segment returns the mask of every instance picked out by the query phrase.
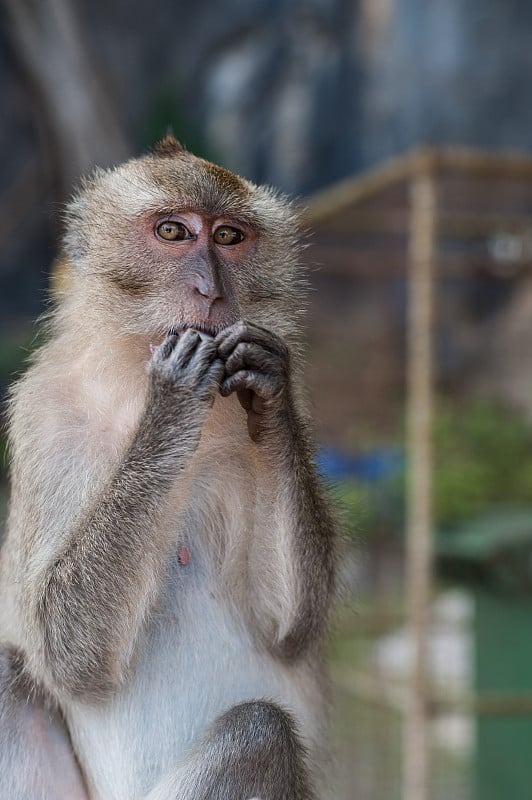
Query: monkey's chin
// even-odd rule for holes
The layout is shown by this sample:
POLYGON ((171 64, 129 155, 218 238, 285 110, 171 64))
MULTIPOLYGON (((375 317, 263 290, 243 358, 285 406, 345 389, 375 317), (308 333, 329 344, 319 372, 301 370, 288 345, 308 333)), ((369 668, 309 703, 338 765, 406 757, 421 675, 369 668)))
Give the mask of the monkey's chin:
POLYGON ((178 336, 182 334, 188 329, 194 330, 198 332, 202 339, 210 339, 215 338, 219 331, 218 328, 201 323, 181 323, 181 324, 173 326, 168 330, 167 335, 176 335, 178 336))

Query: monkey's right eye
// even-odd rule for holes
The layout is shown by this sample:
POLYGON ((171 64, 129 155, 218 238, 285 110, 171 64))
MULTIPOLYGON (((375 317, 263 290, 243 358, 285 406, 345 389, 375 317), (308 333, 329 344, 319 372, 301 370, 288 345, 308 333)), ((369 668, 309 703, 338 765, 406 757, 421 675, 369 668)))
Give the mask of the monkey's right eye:
POLYGON ((173 221, 165 221, 156 226, 156 232, 158 236, 167 241, 180 241, 193 238, 191 232, 181 223, 173 221))

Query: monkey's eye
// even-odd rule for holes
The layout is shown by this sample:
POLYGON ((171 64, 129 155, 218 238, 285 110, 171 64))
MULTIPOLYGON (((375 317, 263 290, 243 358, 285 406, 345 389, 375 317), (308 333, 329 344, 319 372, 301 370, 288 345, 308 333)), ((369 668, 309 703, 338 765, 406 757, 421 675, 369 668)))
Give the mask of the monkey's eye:
POLYGON ((214 240, 217 244, 226 246, 238 244, 244 240, 244 234, 239 229, 229 226, 224 225, 217 228, 214 232, 213 236, 214 240))
POLYGON ((164 221, 157 226, 156 231, 160 237, 167 241, 179 241, 193 238, 191 232, 181 223, 173 221, 164 221))

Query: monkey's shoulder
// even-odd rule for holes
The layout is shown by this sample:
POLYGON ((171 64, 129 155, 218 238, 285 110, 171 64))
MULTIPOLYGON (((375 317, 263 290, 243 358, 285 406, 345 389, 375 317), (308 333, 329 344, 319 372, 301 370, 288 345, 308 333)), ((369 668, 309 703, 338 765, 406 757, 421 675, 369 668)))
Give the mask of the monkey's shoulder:
POLYGON ((53 350, 50 354, 45 346, 37 356, 33 365, 12 388, 9 406, 9 433, 15 452, 21 445, 31 449, 36 457, 44 453, 48 459, 54 451, 70 460, 75 453, 86 465, 92 458, 100 465, 114 462, 122 453, 138 422, 144 402, 144 395, 141 390, 131 391, 129 386, 115 379, 111 381, 104 375, 92 374, 84 362, 69 366, 51 358, 53 350))

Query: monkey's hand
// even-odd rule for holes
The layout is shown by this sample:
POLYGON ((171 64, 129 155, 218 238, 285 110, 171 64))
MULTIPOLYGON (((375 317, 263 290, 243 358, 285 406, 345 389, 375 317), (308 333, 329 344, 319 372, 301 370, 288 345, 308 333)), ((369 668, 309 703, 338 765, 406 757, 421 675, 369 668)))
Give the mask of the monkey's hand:
POLYGON ((145 419, 151 428, 159 426, 168 431, 168 426, 178 428, 182 435, 192 435, 192 439, 196 444, 206 414, 214 400, 224 373, 224 365, 217 353, 217 346, 213 339, 202 338, 198 332, 188 328, 181 336, 169 335, 160 347, 155 350, 150 366, 150 384, 145 419))
POLYGON ((290 411, 290 389, 289 382, 290 368, 288 348, 276 334, 254 324, 244 321, 240 321, 220 332, 215 341, 218 346, 218 354, 225 363, 225 372, 220 389, 222 396, 226 397, 235 391, 242 406, 248 413, 248 430, 252 441, 258 441, 264 432, 276 427, 276 422, 286 418, 290 411))

